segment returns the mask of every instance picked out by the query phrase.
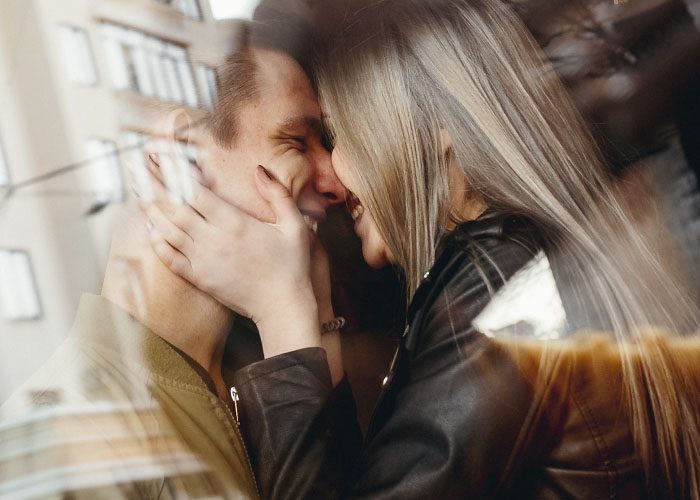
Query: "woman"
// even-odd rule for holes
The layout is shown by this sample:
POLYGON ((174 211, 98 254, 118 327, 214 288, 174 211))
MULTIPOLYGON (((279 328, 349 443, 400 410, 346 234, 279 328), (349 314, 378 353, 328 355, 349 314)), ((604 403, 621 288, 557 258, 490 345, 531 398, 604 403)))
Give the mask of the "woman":
MULTIPOLYGON (((229 306, 257 320, 262 337, 285 346, 237 375, 242 421, 263 495, 270 497, 462 498, 466 497, 587 498, 700 498, 700 421, 697 341, 679 336, 697 329, 694 309, 618 201, 590 135, 528 33, 510 9, 495 0, 381 1, 357 14, 318 67, 320 96, 334 141, 333 164, 339 178, 352 193, 349 206, 369 265, 395 264, 404 272, 410 302, 407 327, 360 455, 350 438, 346 393, 332 390, 309 290, 309 242, 300 216, 286 200, 283 188, 260 169, 257 185, 278 214, 276 226, 264 226, 226 206, 237 233, 198 238, 190 229, 206 222, 180 217, 177 224, 191 235, 199 252, 185 251, 188 264, 176 270, 229 306), (568 330, 604 328, 610 335, 545 344, 488 336, 474 328, 474 321, 496 291, 542 250, 547 254, 562 293, 568 330), (271 283, 276 302, 248 294, 238 282, 253 269, 271 283), (199 276, 192 270, 203 259, 218 258, 221 276, 199 276), (282 276, 283 264, 292 266, 297 284, 282 276), (662 327, 666 333, 649 335, 648 326, 662 327)), ((173 262, 173 252, 156 232, 153 240, 164 261, 173 262)), ((205 220, 210 208, 194 206, 205 220)))

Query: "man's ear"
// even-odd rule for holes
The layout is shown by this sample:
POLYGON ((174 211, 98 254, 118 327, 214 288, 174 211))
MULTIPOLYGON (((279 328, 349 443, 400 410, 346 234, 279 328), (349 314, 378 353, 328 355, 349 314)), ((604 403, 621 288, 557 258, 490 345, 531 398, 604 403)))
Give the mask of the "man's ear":
POLYGON ((185 155, 193 168, 193 173, 200 183, 208 187, 213 186, 213 178, 210 171, 207 151, 205 149, 205 134, 209 134, 203 127, 202 120, 195 121, 188 111, 182 108, 178 108, 170 112, 167 117, 165 123, 165 139, 172 146, 176 146, 177 153, 185 155), (183 144, 188 151, 182 150, 183 144))
POLYGON ((161 133, 163 138, 168 141, 189 142, 189 135, 193 127, 193 121, 189 113, 184 108, 177 108, 168 113, 163 123, 161 133))

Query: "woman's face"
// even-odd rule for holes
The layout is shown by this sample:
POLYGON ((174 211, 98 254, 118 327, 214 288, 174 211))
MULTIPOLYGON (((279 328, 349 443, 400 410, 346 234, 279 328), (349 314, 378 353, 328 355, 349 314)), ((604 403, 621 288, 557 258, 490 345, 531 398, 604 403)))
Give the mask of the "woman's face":
POLYGON ((348 197, 348 209, 354 221, 354 230, 362 242, 362 250, 363 256, 368 265, 378 269, 396 261, 379 232, 372 216, 364 207, 361 199, 355 191, 358 187, 340 149, 336 147, 332 154, 332 165, 337 176, 349 192, 348 197))

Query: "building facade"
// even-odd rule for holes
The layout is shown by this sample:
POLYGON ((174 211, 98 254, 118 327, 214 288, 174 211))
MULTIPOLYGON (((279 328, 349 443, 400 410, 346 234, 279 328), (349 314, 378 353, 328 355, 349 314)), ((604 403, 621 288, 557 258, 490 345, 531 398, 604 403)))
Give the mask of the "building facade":
POLYGON ((133 200, 129 183, 144 160, 144 146, 166 114, 177 108, 184 108, 194 117, 202 116, 216 99, 216 67, 222 62, 233 38, 235 21, 215 21, 207 0, 3 0, 0 6, 0 403, 48 357, 68 333, 81 293, 99 293, 114 220, 133 200))

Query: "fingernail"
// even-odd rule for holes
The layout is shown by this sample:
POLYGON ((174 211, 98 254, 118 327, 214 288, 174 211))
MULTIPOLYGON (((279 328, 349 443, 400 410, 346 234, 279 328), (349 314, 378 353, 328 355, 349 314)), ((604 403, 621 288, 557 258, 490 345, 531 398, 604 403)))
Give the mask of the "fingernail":
POLYGON ((147 229, 150 234, 153 230, 153 225, 151 221, 149 220, 148 219, 145 223, 147 229))
POLYGON ((149 160, 155 165, 159 167, 158 156, 154 153, 149 153, 148 156, 149 160))
POLYGON ((266 168, 261 165, 258 165, 258 169, 261 170, 268 182, 269 181, 273 181, 274 179, 270 173, 266 168))

